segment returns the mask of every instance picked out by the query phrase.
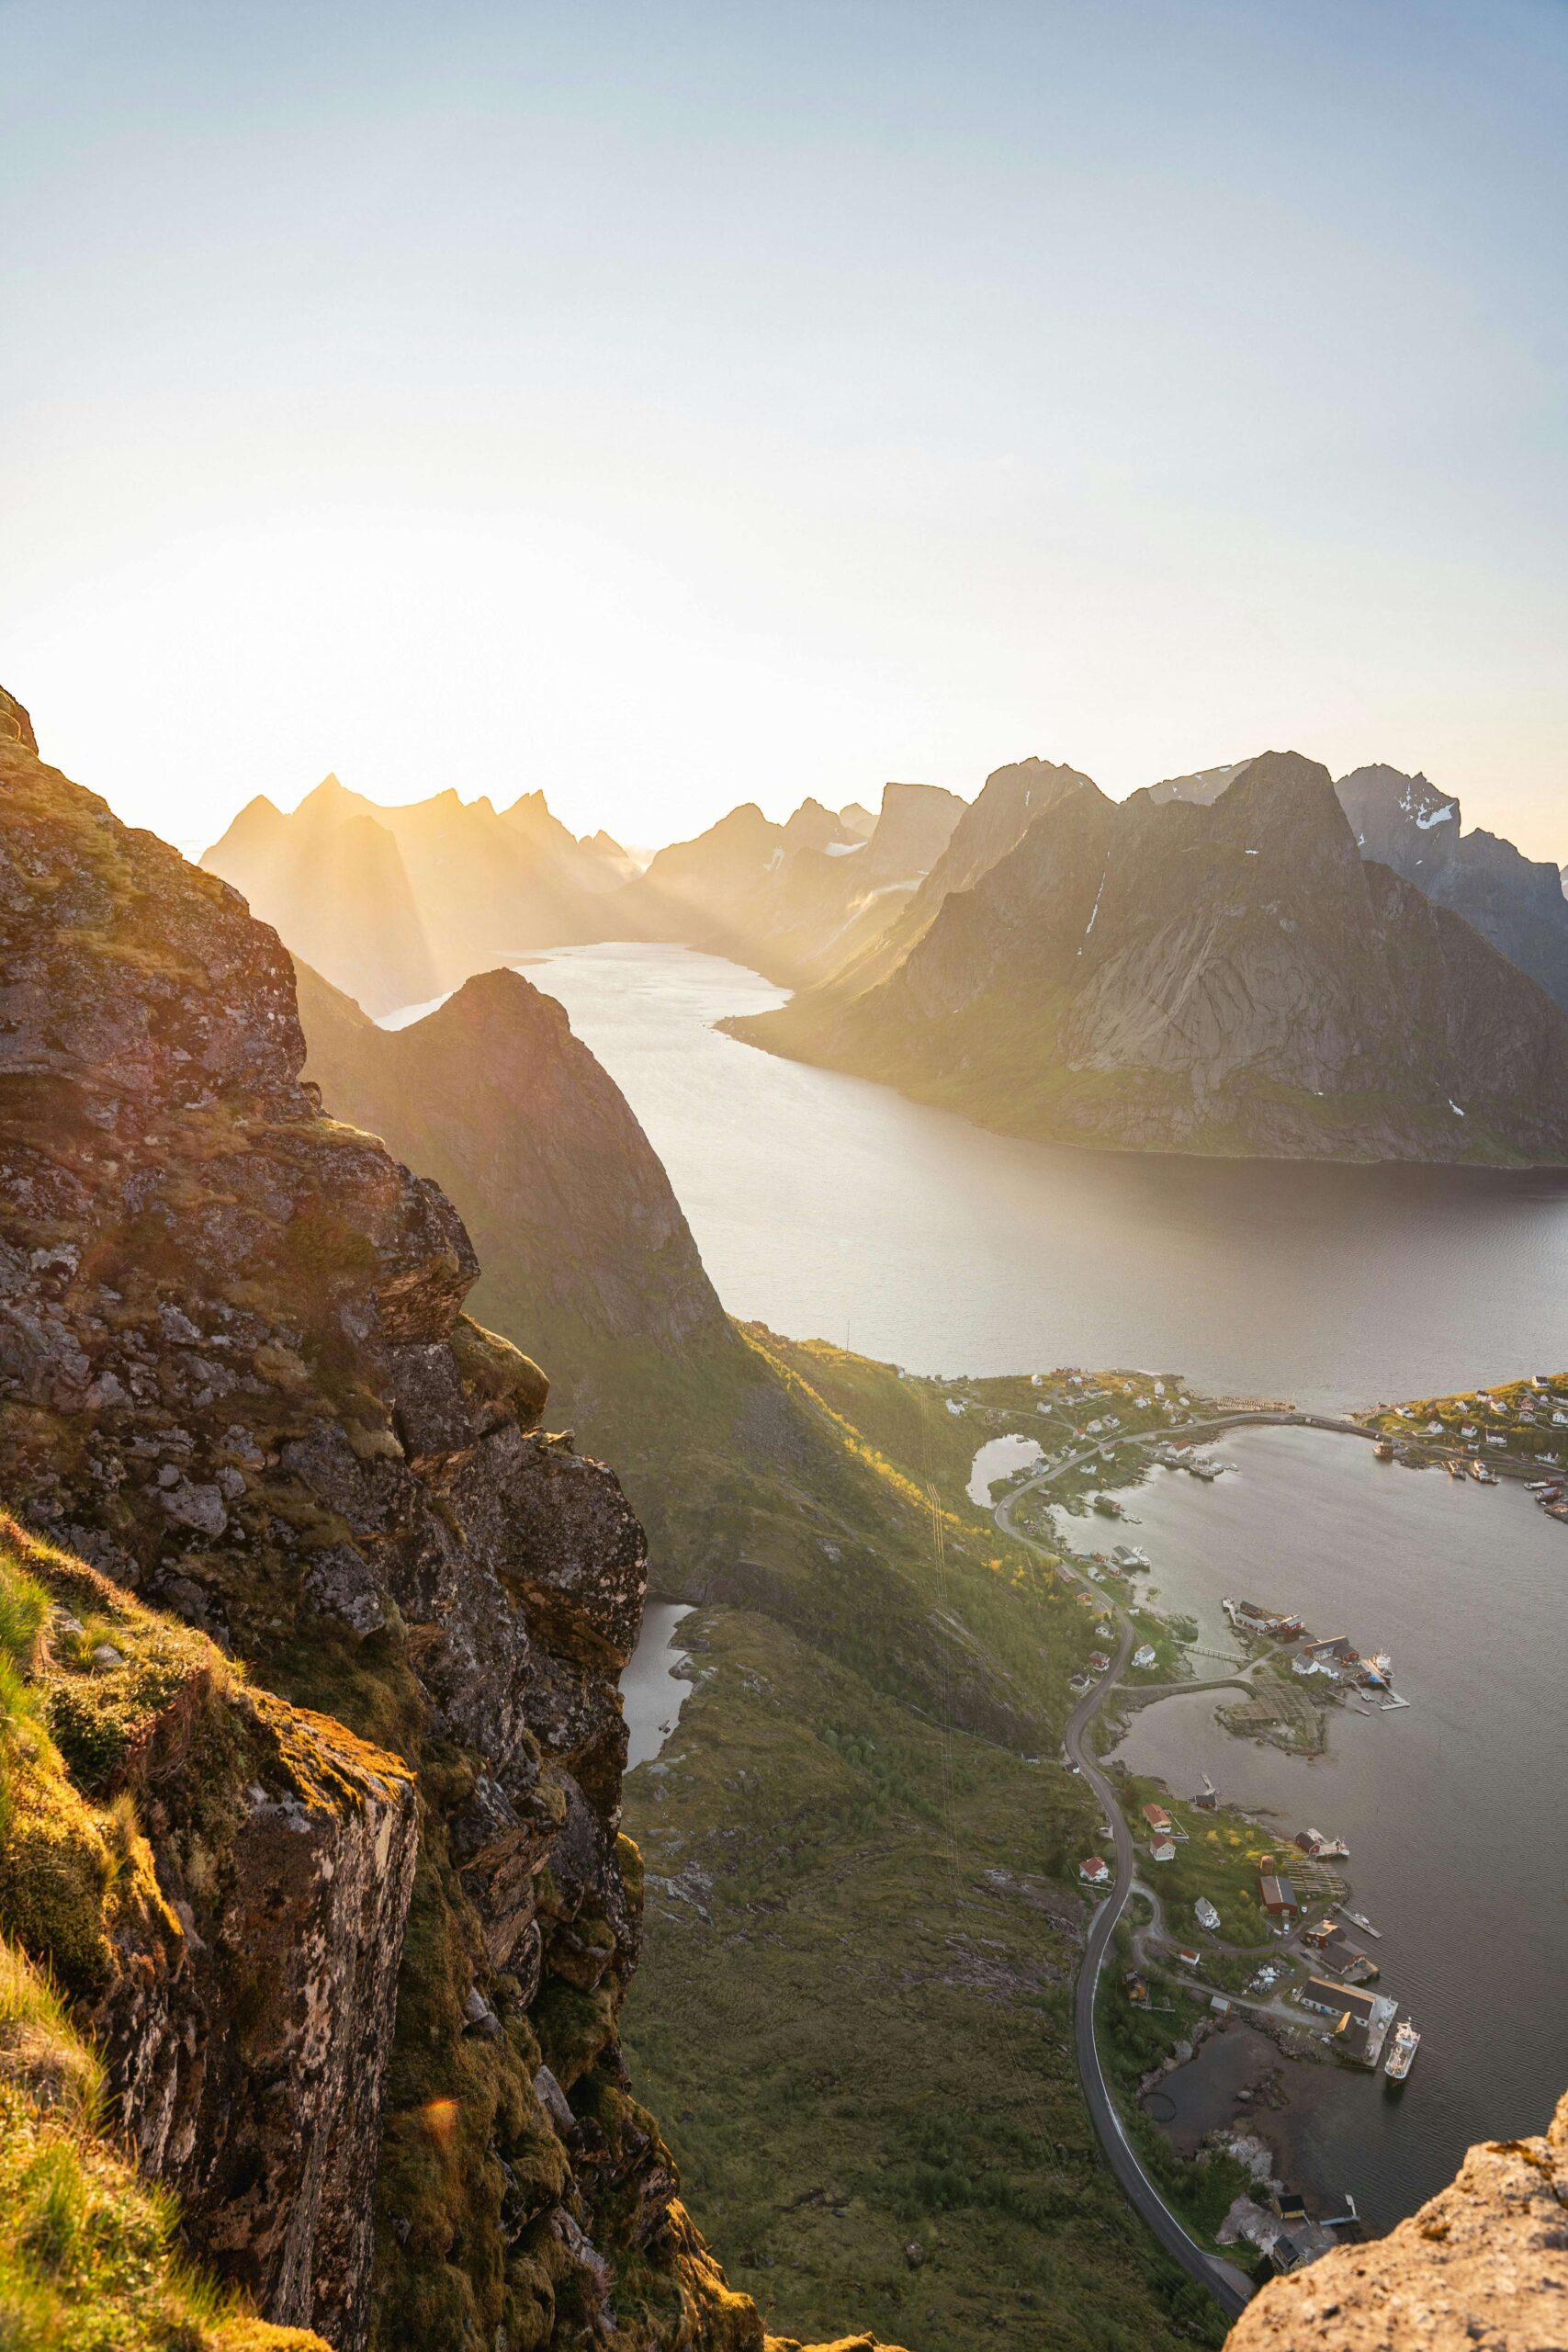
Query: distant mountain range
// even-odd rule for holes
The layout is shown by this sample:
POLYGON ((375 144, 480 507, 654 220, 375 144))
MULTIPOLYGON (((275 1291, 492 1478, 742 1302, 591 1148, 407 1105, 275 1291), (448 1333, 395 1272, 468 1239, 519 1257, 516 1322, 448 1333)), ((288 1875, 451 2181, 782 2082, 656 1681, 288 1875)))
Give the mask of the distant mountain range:
POLYGON ((781 827, 749 802, 694 840, 660 851, 608 910, 637 925, 627 935, 677 940, 733 957, 787 985, 805 986, 863 952, 892 928, 946 846, 966 807, 957 795, 919 784, 888 783, 876 819, 854 804, 836 815, 810 797, 781 827))
POLYGON ((1171 776, 1115 805, 1079 770, 1033 756, 994 771, 972 806, 938 786, 888 783, 877 811, 807 799, 782 824, 747 801, 694 839, 658 851, 644 871, 605 833, 576 840, 536 791, 502 810, 451 791, 385 809, 329 777, 288 817, 255 799, 202 861, 240 888, 299 957, 372 1015, 431 1002, 479 974, 545 948, 608 939, 678 943, 730 957, 798 991, 784 1010, 734 1025, 756 1044, 863 1070, 1006 1129, 1092 1143, 1279 1156, 1496 1160, 1568 1160, 1562 1055, 1568 995, 1568 902, 1561 873, 1486 831, 1463 832, 1458 799, 1385 765, 1341 777, 1292 753, 1171 776))
POLYGON ((576 840, 535 791, 499 813, 487 797, 465 803, 453 789, 417 803, 383 808, 328 776, 288 816, 263 796, 251 801, 200 862, 238 888, 300 958, 374 1015, 432 1001, 471 977, 543 948, 603 940, 676 941, 728 956, 792 986, 807 985, 877 937, 895 920, 945 845, 965 804, 931 786, 888 784, 877 816, 854 802, 835 814, 810 797, 781 826, 748 802, 696 839, 659 851, 646 872, 605 832, 576 840))
MULTIPOLYGON (((874 956, 777 1012, 734 1023, 735 1033, 761 1045, 878 1077, 1002 1129, 1078 1143, 1298 1158, 1568 1162, 1568 1020, 1540 986, 1450 906, 1361 849, 1328 770, 1294 753, 1269 753, 1236 768, 1169 782, 1117 804, 1072 769, 998 770, 964 820, 964 832, 1001 846, 971 881, 941 896, 934 873, 889 969, 874 956)), ((1437 831, 1431 812, 1394 796, 1396 843, 1437 831)), ((1368 802, 1382 810, 1389 793, 1374 780, 1368 802)))
POLYGON ((466 803, 451 789, 410 806, 380 807, 328 776, 288 816, 263 796, 251 801, 200 863, 234 885, 292 949, 376 1014, 428 1001, 468 977, 532 950, 605 936, 596 902, 623 887, 637 870, 626 853, 604 832, 580 842, 550 813, 541 791, 526 795, 499 813, 487 797, 466 803))

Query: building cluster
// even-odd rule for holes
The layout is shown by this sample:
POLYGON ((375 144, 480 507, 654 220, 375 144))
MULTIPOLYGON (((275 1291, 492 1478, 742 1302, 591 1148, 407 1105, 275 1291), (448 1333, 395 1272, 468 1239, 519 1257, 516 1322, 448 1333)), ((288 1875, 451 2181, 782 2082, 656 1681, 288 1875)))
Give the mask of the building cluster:
POLYGON ((1317 1677, 1329 1682, 1384 1692, 1392 1688, 1392 1658, 1385 1653, 1361 1655, 1346 1634, 1320 1638, 1311 1634, 1299 1615, 1276 1612, 1249 1600, 1226 1596, 1221 1605, 1235 1632, 1245 1639, 1274 1642, 1292 1647, 1292 1672, 1302 1680, 1317 1677))

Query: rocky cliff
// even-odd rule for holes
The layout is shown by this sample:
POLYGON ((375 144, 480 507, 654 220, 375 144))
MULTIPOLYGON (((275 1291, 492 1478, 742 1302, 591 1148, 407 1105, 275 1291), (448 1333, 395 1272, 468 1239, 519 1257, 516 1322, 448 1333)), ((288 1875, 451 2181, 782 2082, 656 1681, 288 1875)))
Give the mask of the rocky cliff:
MULTIPOLYGON (((1382 763, 1359 767, 1338 780, 1335 787, 1364 859, 1390 867, 1439 905, 1457 912, 1505 956, 1540 983, 1560 1006, 1568 1011, 1568 911, 1556 866, 1526 858, 1510 842, 1483 830, 1465 833, 1458 797, 1439 791, 1422 775, 1408 775, 1382 763)), ((1248 763, 1242 762, 1163 781, 1151 788, 1151 798, 1212 805, 1248 763)))
MULTIPOLYGON (((0 1049, 0 1481, 55 1612, 50 1649, 25 1659, 75 1803, 118 1804, 119 1838, 147 1859, 144 1906, 118 1946, 86 1936, 82 1984, 144 2164, 184 2193, 192 2245, 276 2316, 317 2325, 337 2346, 761 2346, 756 2312, 727 2289, 678 2205, 672 2166, 620 2063, 615 2016, 637 1951, 637 1857, 618 1833, 625 1732, 615 1684, 637 1633, 646 1568, 643 1535, 612 1473, 538 1429, 547 1385, 530 1361, 462 1315, 477 1261, 446 1198, 370 1137, 325 1118, 309 1085, 288 955, 232 892, 38 761, 24 713, 0 703, 0 945, 7 1018, 0 1049)), ((57 1957, 12 1853, 0 1878, 7 1931, 57 1957)))
POLYGON ((1325 770, 1292 753, 1255 759, 1209 804, 1138 793, 1118 807, 1081 778, 1069 783, 971 889, 949 892, 927 930, 886 978, 847 1003, 830 991, 739 1025, 755 1041, 874 1073, 998 1126, 1041 1136, 1135 1148, 1278 1156, 1561 1163, 1568 1159, 1568 1022, 1544 993, 1468 924, 1382 865, 1362 861, 1325 770))

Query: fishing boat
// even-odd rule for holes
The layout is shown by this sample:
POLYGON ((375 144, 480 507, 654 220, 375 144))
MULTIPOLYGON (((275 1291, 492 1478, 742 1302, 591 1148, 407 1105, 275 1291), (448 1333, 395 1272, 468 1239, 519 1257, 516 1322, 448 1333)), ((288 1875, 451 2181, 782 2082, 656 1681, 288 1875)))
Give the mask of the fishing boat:
POLYGON ((1386 1440, 1381 1440, 1374 1444, 1374 1458, 1381 1462, 1389 1462, 1393 1459, 1394 1450, 1393 1443, 1386 1440))
POLYGON ((1466 1466, 1462 1460, 1453 1457, 1446 1459, 1445 1466, 1450 1476, 1456 1479, 1462 1478, 1466 1474, 1466 1466))
POLYGON ((1409 2020, 1399 2021, 1395 2029, 1385 2067, 1385 2074, 1389 2078, 1398 2081, 1405 2080, 1422 2036, 1409 2020))
POLYGON ((1495 1485, 1499 1483, 1495 1473, 1483 1463, 1477 1459, 1472 1461, 1469 1465, 1469 1474, 1475 1482, 1483 1484, 1495 1485))

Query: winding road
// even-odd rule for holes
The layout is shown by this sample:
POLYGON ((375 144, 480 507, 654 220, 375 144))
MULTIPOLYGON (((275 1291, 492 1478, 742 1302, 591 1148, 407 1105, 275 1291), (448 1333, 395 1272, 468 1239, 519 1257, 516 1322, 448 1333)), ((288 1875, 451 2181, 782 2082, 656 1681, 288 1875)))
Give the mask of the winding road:
MULTIPOLYGON (((1117 1687, 1131 1657, 1135 1631, 1126 1611, 1063 1562, 1060 1572, 1083 1586, 1119 1627, 1118 1649, 1110 1668, 1075 1706, 1064 1731, 1064 1750, 1102 1805, 1112 1833, 1115 1871, 1111 1891, 1094 1914, 1077 1980, 1074 2020, 1077 2060, 1089 2110, 1108 2161, 1129 2200, 1166 2251, 1232 2315, 1240 2313, 1255 2290, 1242 2270, 1203 2248, 1162 2198, 1129 2140, 1104 2074, 1095 2033, 1096 1999, 1101 1969, 1118 1924, 1134 1888, 1134 1842, 1111 1783, 1095 1758, 1089 1730, 1117 1687)), ((998 1504, 992 1516, 1006 1535, 1042 1552, 1046 1548, 1017 1525, 1013 1512, 1025 1497, 1125 1444, 1155 1445, 1239 1425, 1272 1424, 1316 1427, 1366 1437, 1372 1434, 1350 1420, 1289 1411, 1239 1412, 1177 1427, 1145 1438, 1117 1432, 1037 1474, 998 1504)))
MULTIPOLYGON (((1135 1629, 1120 1603, 1062 1560, 1057 1571, 1091 1594, 1100 1612, 1118 1625, 1120 1641, 1111 1666, 1076 1704, 1064 1731, 1064 1751, 1100 1801, 1111 1831, 1116 1870, 1111 1888, 1093 1916, 1075 1989, 1075 2041, 1077 2064, 1090 2116, 1109 2163, 1130 2202, 1170 2256, 1231 2314, 1239 2313, 1256 2290, 1241 2270, 1203 2248, 1164 2200, 1128 2139, 1102 2068, 1095 2034, 1096 1998, 1100 1972, 1117 1926, 1135 1888, 1134 1840, 1112 1786, 1095 1757, 1089 1731, 1121 1682, 1131 1655, 1135 1629)), ((1147 1432, 1114 1430, 1033 1475, 994 1508, 993 1520, 1004 1534, 1043 1554, 1048 1548, 1015 1523, 1016 1506, 1054 1481, 1127 1446, 1148 1452, 1182 1440, 1242 1426, 1292 1426, 1315 1429, 1376 1442, 1380 1433, 1349 1418, 1281 1408, 1240 1409, 1147 1432)), ((1451 1440, 1430 1441, 1412 1434, 1400 1447, 1418 1459, 1437 1460, 1454 1450, 1451 1440)), ((1138 1700, 1222 1686, 1235 1677, 1213 1684, 1134 1685, 1125 1695, 1138 1700)), ((1506 1476, 1529 1476, 1530 1462, 1497 1460, 1493 1466, 1506 1476)), ((1246 2004, 1299 2027, 1301 2019, 1274 2003, 1246 2004)))

